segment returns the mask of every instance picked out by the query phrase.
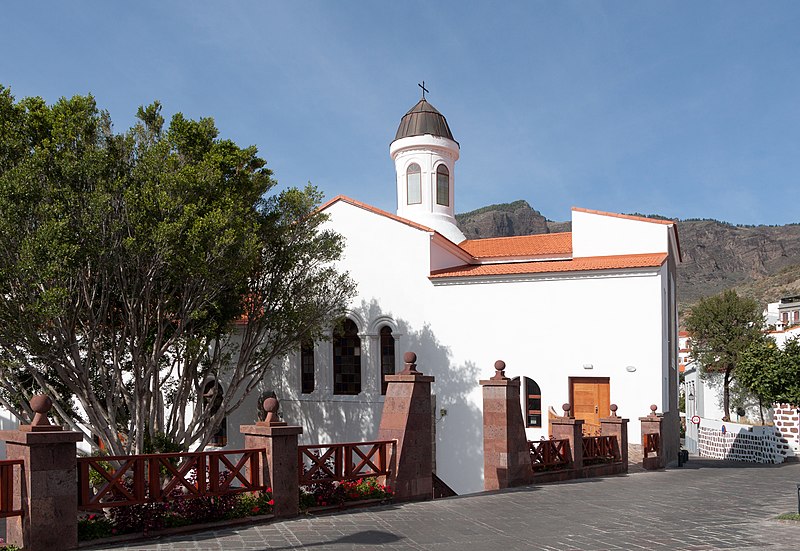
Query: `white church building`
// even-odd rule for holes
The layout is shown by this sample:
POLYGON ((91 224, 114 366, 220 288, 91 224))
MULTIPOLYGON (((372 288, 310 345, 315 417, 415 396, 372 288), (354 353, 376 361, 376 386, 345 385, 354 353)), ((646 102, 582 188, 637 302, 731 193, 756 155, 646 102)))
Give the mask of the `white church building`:
POLYGON ((496 359, 507 362, 506 376, 521 378, 521 403, 529 440, 548 437, 548 411, 562 412, 562 404, 568 402, 589 431, 596 429, 612 403, 618 404, 620 416, 629 418, 630 443, 640 442, 638 419, 655 403, 675 432, 668 445, 668 454, 677 454, 677 316, 675 290, 676 265, 681 259, 676 223, 573 207, 571 233, 467 240, 455 221, 456 169, 460 151, 444 116, 423 98, 403 116, 389 152, 396 168, 397 212, 390 213, 341 195, 321 207, 329 216, 328 225, 347 240, 340 265, 357 283, 357 298, 350 304, 344 325, 331 333, 331 340, 307 344, 265 383, 278 395, 284 420, 304 427, 301 444, 375 439, 382 407, 384 374, 400 371, 404 351, 417 352, 419 371, 434 376, 436 475, 459 494, 482 490, 482 395, 478 380, 491 377, 496 359))

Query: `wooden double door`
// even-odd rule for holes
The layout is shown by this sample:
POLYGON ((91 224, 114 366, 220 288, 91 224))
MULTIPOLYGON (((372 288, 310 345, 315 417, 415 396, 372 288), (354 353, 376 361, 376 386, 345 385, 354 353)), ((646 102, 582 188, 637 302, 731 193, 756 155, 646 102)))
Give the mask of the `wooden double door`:
POLYGON ((585 436, 600 435, 600 418, 610 416, 610 383, 608 377, 570 377, 569 384, 570 403, 572 407, 572 411, 575 418, 584 420, 583 431, 585 436))

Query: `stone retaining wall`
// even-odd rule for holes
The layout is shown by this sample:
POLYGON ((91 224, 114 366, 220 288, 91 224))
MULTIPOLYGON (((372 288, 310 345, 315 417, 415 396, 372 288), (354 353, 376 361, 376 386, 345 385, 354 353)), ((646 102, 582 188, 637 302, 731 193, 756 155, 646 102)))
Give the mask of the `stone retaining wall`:
POLYGON ((775 404, 773 408, 773 417, 774 425, 781 434, 791 448, 796 454, 800 455, 800 408, 789 404, 775 404))
POLYGON ((753 426, 707 419, 701 419, 698 440, 698 449, 700 457, 705 457, 763 463, 782 463, 788 456, 794 456, 794 452, 787 441, 776 427, 768 426, 753 426))

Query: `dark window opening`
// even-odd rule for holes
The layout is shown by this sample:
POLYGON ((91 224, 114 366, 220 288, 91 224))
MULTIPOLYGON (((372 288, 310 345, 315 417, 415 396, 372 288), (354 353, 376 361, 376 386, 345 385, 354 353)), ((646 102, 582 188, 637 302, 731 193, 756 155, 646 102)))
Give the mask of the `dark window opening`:
MULTIPOLYGON (((210 380, 205 385, 203 389, 203 400, 206 406, 210 408, 210 417, 216 416, 223 404, 223 396, 224 392, 220 383, 215 380, 210 380)), ((223 417, 219 428, 211 438, 209 442, 210 446, 224 447, 227 443, 227 417, 223 417)))
POLYGON ((391 328, 387 326, 383 326, 380 331, 380 352, 381 374, 381 394, 385 395, 388 384, 385 379, 386 375, 391 375, 395 374, 395 343, 391 328))
POLYGON ((361 343, 356 325, 351 319, 346 319, 343 325, 334 336, 333 343, 334 394, 347 395, 355 395, 361 393, 361 343))
POLYGON ((533 428, 538 428, 542 426, 541 399, 541 393, 539 385, 532 379, 525 377, 524 380, 525 385, 526 407, 526 427, 533 428))
POLYGON ((443 164, 437 168, 436 179, 436 200, 438 205, 449 206, 449 172, 446 166, 443 164))
POLYGON ((313 392, 315 387, 314 356, 314 343, 310 341, 302 343, 300 352, 301 360, 301 392, 305 394, 313 392))

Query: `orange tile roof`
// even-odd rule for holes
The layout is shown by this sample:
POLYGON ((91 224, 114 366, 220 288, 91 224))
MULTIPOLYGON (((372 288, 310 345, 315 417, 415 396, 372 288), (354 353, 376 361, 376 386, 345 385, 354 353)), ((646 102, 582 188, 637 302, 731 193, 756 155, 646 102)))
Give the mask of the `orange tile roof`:
POLYGON ((433 229, 382 210, 365 203, 356 200, 343 195, 338 195, 319 207, 318 211, 323 211, 336 202, 342 201, 376 214, 386 217, 422 231, 431 232, 436 232, 433 229))
POLYGON ((572 211, 582 212, 587 213, 600 215, 620 218, 640 221, 660 224, 669 225, 677 224, 676 222, 671 220, 664 220, 631 215, 620 214, 576 207, 572 207, 572 211))
POLYGON ((528 257, 546 255, 571 254, 572 249, 571 232, 508 237, 464 240, 458 246, 477 259, 495 257, 512 257, 517 256, 528 257))
POLYGON ((505 275, 569 272, 597 270, 607 270, 652 267, 660 267, 667 258, 667 253, 652 253, 648 254, 618 255, 612 256, 585 257, 568 260, 540 261, 494 264, 466 265, 431 272, 430 278, 435 279, 455 277, 473 277, 505 275))

